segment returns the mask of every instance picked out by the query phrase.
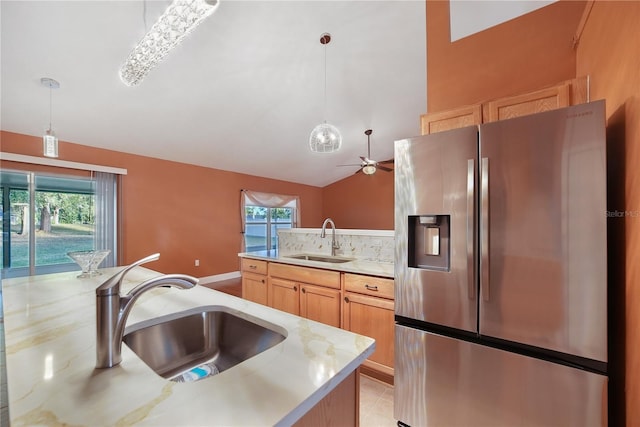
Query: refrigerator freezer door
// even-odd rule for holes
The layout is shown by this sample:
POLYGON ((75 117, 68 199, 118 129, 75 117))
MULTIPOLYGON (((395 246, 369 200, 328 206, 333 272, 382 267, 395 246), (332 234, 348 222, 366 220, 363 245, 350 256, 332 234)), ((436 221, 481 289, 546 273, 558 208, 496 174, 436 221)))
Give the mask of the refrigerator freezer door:
POLYGON ((607 269, 605 119, 603 100, 568 108, 480 126, 480 280, 480 334, 605 362, 607 358, 607 269))
POLYGON ((473 332, 477 332, 477 292, 475 248, 476 242, 475 234, 476 203, 475 188, 477 180, 477 127, 469 127, 396 142, 395 149, 395 306, 397 315, 408 317, 473 332))
POLYGON ((395 368, 394 407, 394 418, 408 425, 416 427, 497 426, 543 426, 584 427, 607 426, 607 377, 600 375, 476 344, 397 325, 396 334, 397 363, 395 368))

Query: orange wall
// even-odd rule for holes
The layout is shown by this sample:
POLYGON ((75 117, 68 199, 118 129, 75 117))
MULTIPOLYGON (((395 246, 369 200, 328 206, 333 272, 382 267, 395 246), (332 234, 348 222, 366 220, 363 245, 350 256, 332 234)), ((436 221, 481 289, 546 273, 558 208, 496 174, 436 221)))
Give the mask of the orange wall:
POLYGON ((575 53, 572 47, 572 39, 585 5, 583 1, 561 1, 455 42, 450 42, 449 1, 426 1, 427 33, 427 113, 435 112, 541 88, 575 77, 575 53))
POLYGON ((360 173, 334 183, 323 188, 323 196, 324 216, 333 218, 337 228, 364 229, 375 229, 392 230, 394 226, 394 172, 377 171, 374 175, 367 175, 360 173))
MULTIPOLYGON (((285 194, 296 194, 300 196, 302 209, 301 227, 318 227, 322 222, 322 188, 230 172, 96 148, 61 141, 59 148, 60 160, 104 165, 128 169, 128 173, 122 180, 122 245, 121 264, 126 264, 155 252, 161 252, 161 259, 148 266, 164 273, 177 272, 203 277, 240 270, 237 252, 240 252, 240 190, 244 189, 285 194), (194 259, 200 259, 200 267, 194 267, 194 259)), ((41 138, 2 131, 0 135, 2 151, 41 157, 41 138)))
POLYGON ((613 425, 623 425, 626 411, 626 426, 640 426, 640 171, 637 166, 640 155, 640 32, 637 27, 640 22, 640 2, 604 1, 595 3, 588 19, 577 50, 577 75, 591 75, 591 93, 593 99, 606 99, 607 115, 607 135, 610 179, 609 190, 610 197, 609 210, 629 213, 627 217, 609 218, 610 257, 609 268, 612 274, 609 280, 612 326, 619 334, 611 336, 610 364, 613 368, 611 380, 620 391, 611 403, 621 418, 613 425), (626 384, 626 400, 621 390, 626 384))
MULTIPOLYGON (((426 6, 427 26, 427 101, 429 113, 542 88, 576 76, 575 61, 575 52, 572 48, 572 40, 585 5, 582 1, 562 1, 452 43, 450 42, 449 1, 428 1, 426 6)), ((393 174, 376 173, 372 178, 357 174, 323 188, 324 214, 333 218, 339 228, 355 228, 392 229, 394 223, 393 174)))

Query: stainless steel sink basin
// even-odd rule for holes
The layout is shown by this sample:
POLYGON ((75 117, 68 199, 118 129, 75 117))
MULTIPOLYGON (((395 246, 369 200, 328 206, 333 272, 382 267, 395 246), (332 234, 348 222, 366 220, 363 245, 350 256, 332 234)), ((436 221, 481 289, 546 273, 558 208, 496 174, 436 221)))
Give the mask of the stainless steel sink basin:
POLYGON ((295 259, 324 262, 331 263, 342 263, 349 262, 355 260, 352 258, 347 258, 331 256, 327 256, 307 254, 300 254, 296 255, 285 256, 285 257, 295 259))
POLYGON ((220 373, 268 349, 281 342, 286 338, 284 329, 265 321, 251 317, 225 306, 205 306, 137 323, 126 328, 123 342, 160 376, 168 379, 172 379, 193 368, 212 362, 220 373))

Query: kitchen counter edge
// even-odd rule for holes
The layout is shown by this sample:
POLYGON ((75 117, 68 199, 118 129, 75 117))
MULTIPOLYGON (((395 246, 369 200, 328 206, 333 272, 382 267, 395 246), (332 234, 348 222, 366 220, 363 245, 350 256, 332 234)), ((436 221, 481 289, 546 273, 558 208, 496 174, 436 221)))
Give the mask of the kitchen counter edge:
MULTIPOLYGON (((237 254, 240 257, 301 266, 342 272, 360 274, 394 279, 394 264, 389 262, 379 262, 361 259, 340 263, 333 263, 318 261, 313 261, 291 258, 288 256, 296 254, 282 254, 275 250, 264 250, 266 251, 245 252, 237 254)), ((324 255, 322 254, 313 254, 316 255, 324 255)))

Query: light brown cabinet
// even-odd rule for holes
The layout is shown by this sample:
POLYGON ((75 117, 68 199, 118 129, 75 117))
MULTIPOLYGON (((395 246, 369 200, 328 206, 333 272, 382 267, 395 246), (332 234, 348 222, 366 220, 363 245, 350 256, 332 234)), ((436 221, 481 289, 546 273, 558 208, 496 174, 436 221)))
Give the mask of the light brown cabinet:
POLYGON ((268 288, 268 306, 280 310, 296 315, 300 315, 299 292, 299 285, 293 281, 276 278, 270 278, 268 288))
POLYGON ((555 86, 515 96, 503 98, 487 102, 483 107, 483 122, 490 122, 532 114, 551 110, 564 107, 571 105, 570 98, 570 83, 566 82, 555 86))
POLYGON ((328 288, 306 284, 301 284, 300 295, 300 316, 339 328, 341 325, 341 293, 339 289, 328 288))
POLYGON ((242 278, 242 297, 247 300, 266 305, 268 301, 268 278, 267 274, 268 270, 268 263, 264 261, 242 258, 241 262, 242 278))
POLYGON ((376 350, 365 362, 363 366, 392 377, 394 373, 394 293, 394 284, 392 279, 380 278, 346 273, 344 274, 345 292, 343 302, 343 328, 352 332, 371 337, 376 340, 376 350))
POLYGON ((444 111, 421 115, 421 129, 422 135, 468 126, 475 125, 532 114, 587 102, 588 81, 587 76, 565 81, 553 86, 534 91, 487 101, 480 103, 444 111))
POLYGON ((434 133, 449 130, 468 126, 477 125, 482 123, 482 104, 477 104, 440 112, 421 115, 421 131, 422 135, 434 133))
POLYGON ((341 310, 340 297, 341 299, 340 272, 276 263, 271 263, 269 278, 269 293, 268 306, 340 328, 341 310))
POLYGON ((394 283, 393 279, 321 269, 275 262, 270 262, 243 258, 242 267, 242 297, 292 314, 374 338, 376 342, 376 350, 363 365, 363 372, 391 383, 393 382, 394 345, 394 283))

